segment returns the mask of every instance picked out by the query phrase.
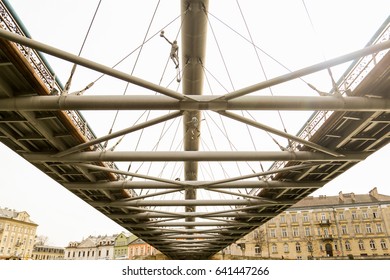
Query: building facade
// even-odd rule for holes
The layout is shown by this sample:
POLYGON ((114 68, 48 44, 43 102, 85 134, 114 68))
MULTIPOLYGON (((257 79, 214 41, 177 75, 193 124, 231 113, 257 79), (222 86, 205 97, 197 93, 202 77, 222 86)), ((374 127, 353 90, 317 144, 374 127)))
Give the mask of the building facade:
POLYGON ((153 247, 141 239, 137 237, 136 239, 129 243, 128 248, 129 255, 128 258, 131 259, 152 259, 156 257, 156 255, 161 255, 161 253, 153 247))
POLYGON ((375 187, 368 194, 356 195, 352 193, 344 194, 340 192, 338 196, 330 196, 308 197, 298 203, 246 236, 224 250, 225 255, 279 259, 324 259, 328 258, 343 259, 390 259, 390 196, 379 194, 375 187))
POLYGON ((63 260, 64 258, 64 248, 44 245, 35 245, 32 254, 31 259, 36 260, 63 260))
POLYGON ((31 259, 32 254, 35 241, 36 232, 38 225, 30 219, 30 215, 24 211, 20 212, 6 208, 0 208, 0 259, 31 259))
POLYGON ((134 235, 129 233, 122 232, 116 237, 114 245, 114 259, 128 259, 129 257, 129 244, 138 238, 134 235))
POLYGON ((70 242, 68 246, 65 249, 64 259, 67 260, 110 260, 114 259, 114 247, 115 239, 117 235, 113 235, 109 236, 105 235, 106 236, 90 236, 80 242, 70 242))

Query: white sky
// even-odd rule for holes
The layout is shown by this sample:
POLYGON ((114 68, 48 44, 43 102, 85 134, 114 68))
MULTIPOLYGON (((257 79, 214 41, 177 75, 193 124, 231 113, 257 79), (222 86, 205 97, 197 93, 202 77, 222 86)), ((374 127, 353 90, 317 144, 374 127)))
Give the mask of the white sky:
MULTIPOLYGON (((314 25, 315 32, 310 23, 301 0, 287 1, 253 1, 240 0, 240 4, 255 44, 293 70, 323 61, 324 57, 328 59, 362 48, 388 16, 390 2, 377 0, 361 1, 305 1, 314 25)), ((47 235, 51 244, 65 247, 69 241, 80 240, 87 235, 110 234, 121 232, 122 228, 85 203, 4 146, 0 144, 1 171, 0 186, 0 207, 27 211, 38 225, 38 234, 47 235)), ((248 38, 246 29, 235 1, 227 0, 210 0, 210 21, 227 65, 232 81, 231 83, 224 68, 212 33, 209 29, 208 54, 205 67, 218 81, 209 76, 211 89, 205 86, 205 94, 224 94, 228 90, 238 89, 264 80, 252 46, 218 22, 215 17, 227 23, 235 30, 248 38)), ((102 3, 82 54, 85 57, 109 66, 114 64, 141 44, 157 1, 106 1, 102 3)), ((88 1, 11 0, 12 5, 34 39, 78 55, 80 48, 98 1, 88 1)), ((313 194, 335 195, 340 191, 345 192, 366 193, 374 187, 378 187, 379 192, 390 195, 388 179, 385 175, 389 170, 387 161, 390 157, 390 147, 387 146, 334 180, 313 194)), ((173 64, 169 62, 166 75, 161 79, 161 74, 165 66, 169 52, 169 46, 157 35, 145 45, 134 73, 138 77, 157 83, 167 86, 175 76, 173 64)), ((149 34, 154 34, 180 14, 179 1, 166 0, 161 3, 149 34)), ((82 112, 98 136, 106 134, 111 126, 115 112, 82 112)), ((104 77, 88 94, 122 94, 126 84, 104 77)), ((313 95, 301 81, 294 81, 289 84, 273 87, 274 95, 313 95)), ((79 90, 101 75, 78 66, 71 90, 79 90)), ((296 133, 310 114, 281 112, 289 133, 296 133)), ((64 85, 68 77, 72 64, 46 56, 64 85)), ((318 88, 327 91, 332 87, 328 76, 321 73, 304 78, 318 88)), ((285 70, 260 53, 268 78, 284 74, 285 70)), ((114 130, 129 126, 135 117, 122 112, 114 130)), ((261 121, 282 129, 277 115, 264 114, 261 121)), ((176 35, 180 27, 180 21, 176 22, 163 30, 171 40, 176 35)), ((137 55, 133 55, 118 68, 130 73, 137 55)), ((118 149, 133 148, 138 136, 126 138, 118 149)), ((238 139, 231 135, 233 142, 243 149, 251 142, 243 140, 240 133, 235 133, 238 139)), ((332 69, 337 80, 349 63, 332 69)), ((128 92, 145 93, 143 89, 130 85, 128 92)), ((226 141, 220 140, 221 150, 229 146, 226 141)), ((168 86, 176 91, 178 83, 174 82, 168 86)), ((142 148, 148 149, 144 138, 142 148)), ((264 149, 277 150, 274 145, 264 149)), ((284 145, 286 140, 276 138, 284 145)), ((266 136, 254 134, 257 138, 266 136)))

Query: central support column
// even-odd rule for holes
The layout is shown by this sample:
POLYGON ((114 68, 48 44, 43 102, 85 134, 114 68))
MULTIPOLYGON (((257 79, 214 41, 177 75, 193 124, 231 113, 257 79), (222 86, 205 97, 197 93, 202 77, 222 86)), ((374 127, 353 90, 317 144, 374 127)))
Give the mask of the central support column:
MULTIPOLYGON (((205 60, 207 29, 208 22, 207 18, 208 0, 181 0, 181 6, 182 18, 183 22, 181 35, 182 43, 181 51, 182 51, 181 63, 182 67, 182 78, 183 94, 188 95, 202 95, 204 80, 204 72, 202 66, 205 60)), ((183 117, 184 139, 184 151, 198 151, 200 139, 200 126, 202 117, 200 111, 185 111, 183 117)), ((194 181, 198 179, 198 161, 190 161, 184 163, 184 176, 185 181, 194 181)), ((196 200, 196 189, 192 188, 185 189, 185 200, 196 200)), ((195 212, 195 206, 185 206, 185 212, 195 212)), ((196 219, 190 216, 186 221, 191 222, 196 219)))

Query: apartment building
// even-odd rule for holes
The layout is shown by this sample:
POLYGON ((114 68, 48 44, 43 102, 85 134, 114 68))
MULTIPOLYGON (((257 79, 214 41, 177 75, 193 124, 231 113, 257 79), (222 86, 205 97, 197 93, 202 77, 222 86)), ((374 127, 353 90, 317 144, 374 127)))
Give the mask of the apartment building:
POLYGON ((103 236, 90 236, 80 242, 70 242, 68 246, 65 249, 64 259, 67 260, 110 260, 114 259, 114 247, 115 239, 117 235, 115 234, 110 236, 105 235, 103 236))
POLYGON ((298 203, 246 236, 224 250, 224 254, 234 256, 279 259, 327 259, 331 258, 340 259, 390 259, 390 196, 379 194, 377 188, 373 188, 368 194, 340 193, 336 196, 307 197, 298 203))
POLYGON ((45 245, 35 245, 32 254, 31 259, 36 260, 63 260, 64 258, 64 248, 51 246, 45 245))
POLYGON ((6 208, 0 208, 0 259, 30 259, 32 254, 35 241, 36 232, 38 225, 30 219, 30 215, 25 211, 18 211, 6 208))

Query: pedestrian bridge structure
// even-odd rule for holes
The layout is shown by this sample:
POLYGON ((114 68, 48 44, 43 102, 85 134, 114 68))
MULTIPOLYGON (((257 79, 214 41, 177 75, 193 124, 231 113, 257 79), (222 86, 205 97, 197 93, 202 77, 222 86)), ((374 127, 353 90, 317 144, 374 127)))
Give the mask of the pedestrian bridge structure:
MULTIPOLYGON (((389 21, 385 22, 365 48, 236 90, 223 94, 211 94, 205 88, 206 78, 204 65, 207 55, 206 38, 208 31, 208 0, 182 0, 181 4, 180 59, 181 90, 173 90, 31 39, 5 0, 0 5, 0 141, 78 197, 114 221, 173 259, 206 259, 242 237, 333 179, 388 144, 390 137, 390 36, 389 21), (45 53, 148 90, 153 94, 104 95, 70 94, 58 80, 41 53, 45 53), (202 145, 204 137, 212 134, 206 122, 210 113, 230 124, 265 132, 275 144, 274 150, 230 145, 230 149, 218 146, 222 139, 213 139, 214 145, 202 145), (271 96, 263 94, 263 90, 350 61, 351 65, 340 80, 335 82, 332 90, 326 94, 313 87, 314 96, 271 96), (97 137, 88 122, 79 111, 115 110, 135 112, 146 111, 155 113, 152 118, 97 137), (301 130, 295 134, 265 124, 250 115, 266 111, 314 111, 309 119, 303 121, 301 130), (107 141, 115 141, 127 135, 156 128, 160 129, 149 140, 154 143, 149 150, 107 148, 107 141), (178 148, 159 144, 164 133, 170 134, 171 143, 181 143, 178 148), (161 126, 180 123, 180 130, 173 131, 161 126), (133 165, 149 164, 149 170, 129 168, 133 165), (236 165, 251 167, 236 175, 236 165), (217 168, 223 170, 224 176, 212 175, 217 168), (162 171, 173 165, 170 177, 162 171), (280 145, 279 138, 285 139, 288 145, 280 145)), ((242 134, 242 141, 250 136, 242 134)))

